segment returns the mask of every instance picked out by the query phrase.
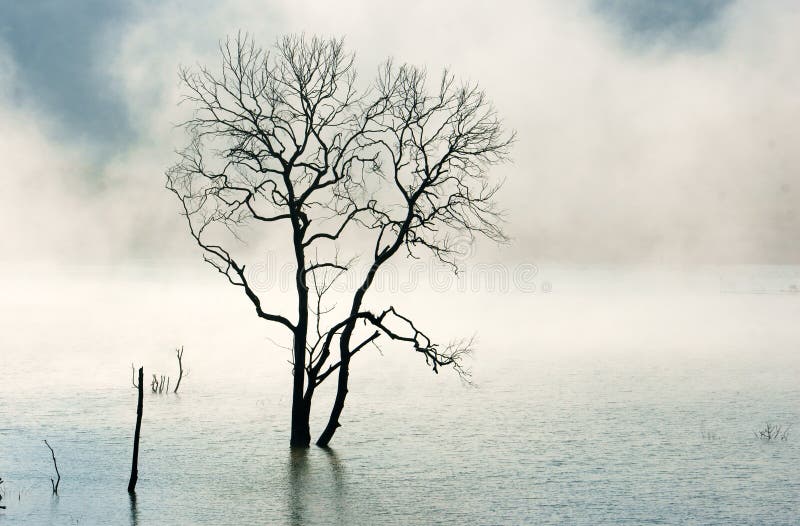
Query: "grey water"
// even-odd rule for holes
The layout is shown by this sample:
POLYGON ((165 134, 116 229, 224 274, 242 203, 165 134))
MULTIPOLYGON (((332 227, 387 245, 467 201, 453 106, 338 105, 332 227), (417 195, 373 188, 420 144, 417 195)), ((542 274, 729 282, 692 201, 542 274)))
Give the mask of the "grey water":
MULTIPOLYGON (((49 289, 62 292, 37 299, 24 280, 5 286, 0 357, 0 477, 5 479, 0 524, 750 524, 790 525, 800 523, 800 339, 797 329, 800 297, 787 292, 798 271, 793 268, 773 290, 745 275, 734 290, 720 286, 719 273, 685 276, 621 273, 615 270, 555 270, 548 274, 548 293, 497 292, 435 295, 427 292, 420 316, 444 335, 478 331, 479 347, 471 364, 476 386, 466 386, 446 370, 435 376, 414 354, 395 346, 358 357, 353 366, 352 384, 342 426, 328 450, 289 451, 288 442, 290 372, 286 357, 236 294, 214 281, 197 283, 136 277, 124 280, 72 275, 49 289), (183 343, 189 372, 178 395, 145 393, 139 477, 135 501, 127 493, 137 392, 130 385, 131 361, 154 373, 177 375, 172 348, 183 343), (767 422, 793 427, 786 441, 765 442, 753 436, 767 422), (52 461, 43 439, 53 445, 62 477, 59 496, 51 495, 52 461)), ((316 398, 312 426, 317 434, 323 427, 331 396, 329 389, 316 398)))

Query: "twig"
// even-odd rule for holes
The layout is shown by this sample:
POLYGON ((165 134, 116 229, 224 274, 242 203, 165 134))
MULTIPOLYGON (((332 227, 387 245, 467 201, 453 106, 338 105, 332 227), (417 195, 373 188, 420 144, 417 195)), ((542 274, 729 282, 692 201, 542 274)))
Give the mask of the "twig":
POLYGON ((176 353, 178 361, 179 369, 179 376, 174 389, 173 394, 177 394, 184 372, 182 365, 182 358, 184 350, 183 345, 180 349, 176 349, 176 353))
POLYGON ((51 453, 54 466, 57 476, 57 480, 54 481, 53 478, 50 479, 52 488, 53 494, 58 495, 58 489, 60 482, 61 477, 58 469, 56 460, 53 449, 45 439, 44 442, 50 451, 51 453))

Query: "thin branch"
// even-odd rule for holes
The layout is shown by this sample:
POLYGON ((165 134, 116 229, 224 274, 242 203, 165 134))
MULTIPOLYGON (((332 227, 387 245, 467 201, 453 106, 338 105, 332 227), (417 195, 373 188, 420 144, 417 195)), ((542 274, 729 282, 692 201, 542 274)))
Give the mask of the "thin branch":
POLYGON ((179 368, 179 375, 174 389, 173 394, 177 394, 182 379, 184 375, 184 370, 182 364, 182 359, 184 352, 184 348, 182 345, 180 349, 175 349, 179 368))
POLYGON ((49 479, 51 480, 52 491, 54 495, 58 495, 58 490, 61 479, 53 449, 45 439, 44 442, 48 448, 50 450, 57 478, 54 482, 53 478, 49 479))

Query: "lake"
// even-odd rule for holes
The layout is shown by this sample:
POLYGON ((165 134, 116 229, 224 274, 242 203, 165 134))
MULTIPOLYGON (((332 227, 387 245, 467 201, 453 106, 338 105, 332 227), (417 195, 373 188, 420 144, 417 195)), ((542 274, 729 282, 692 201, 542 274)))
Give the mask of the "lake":
MULTIPOLYGON (((5 279, 0 360, 0 476, 5 480, 1 524, 737 524, 800 524, 800 297, 789 292, 799 273, 796 267, 713 269, 688 272, 554 267, 538 274, 545 286, 533 292, 508 291, 439 293, 424 289, 392 298, 443 337, 478 333, 479 347, 471 363, 476 386, 466 386, 446 370, 435 376, 414 353, 392 346, 354 358, 348 404, 331 450, 289 451, 290 373, 287 354, 273 343, 281 334, 267 331, 237 292, 214 278, 133 272, 110 274, 84 270, 43 280, 29 276, 5 279), (145 393, 138 483, 135 502, 127 494, 137 393, 131 386, 131 361, 153 373, 177 375, 173 348, 182 344, 189 373, 178 395, 145 393), (786 441, 762 441, 753 434, 767 423, 793 426, 786 441), (54 447, 62 479, 58 497, 51 495, 52 462, 44 438, 54 447)), ((333 395, 328 388, 317 395, 311 433, 320 433, 333 395)))

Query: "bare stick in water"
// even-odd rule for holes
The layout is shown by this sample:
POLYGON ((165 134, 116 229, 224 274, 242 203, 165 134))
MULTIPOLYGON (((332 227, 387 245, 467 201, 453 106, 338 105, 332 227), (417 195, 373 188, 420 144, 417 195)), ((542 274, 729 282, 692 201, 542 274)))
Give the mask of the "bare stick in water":
POLYGON ((51 477, 51 483, 53 494, 58 495, 58 489, 60 482, 60 474, 58 469, 56 460, 53 449, 45 439, 44 442, 50 451, 54 465, 57 477, 55 481, 51 477))
POLYGON ((182 378, 184 374, 183 368, 182 366, 183 346, 179 349, 176 349, 176 353, 178 361, 179 369, 179 376, 174 389, 173 394, 177 394, 182 378))
POLYGON ((128 493, 135 493, 135 488, 138 478, 138 460, 139 444, 143 406, 143 367, 140 367, 138 373, 138 393, 137 416, 135 429, 133 453, 131 474, 128 486, 128 493))

